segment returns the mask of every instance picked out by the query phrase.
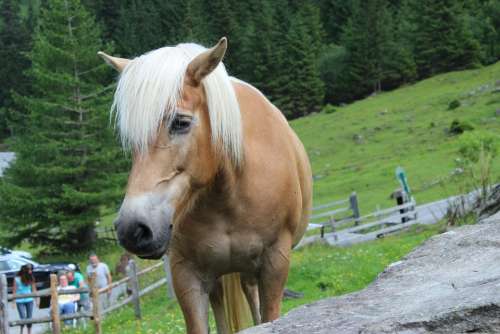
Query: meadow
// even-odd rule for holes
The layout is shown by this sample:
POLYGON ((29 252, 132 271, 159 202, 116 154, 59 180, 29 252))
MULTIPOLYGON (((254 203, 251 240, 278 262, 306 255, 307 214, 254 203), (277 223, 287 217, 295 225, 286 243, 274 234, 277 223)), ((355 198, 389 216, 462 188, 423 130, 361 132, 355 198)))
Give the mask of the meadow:
MULTIPOLYGON (((397 90, 376 95, 355 103, 340 107, 326 107, 322 112, 290 122, 308 151, 313 168, 314 180, 314 201, 316 205, 347 197, 353 190, 358 193, 362 215, 368 213, 379 207, 388 207, 394 204, 389 196, 399 186, 394 174, 395 168, 400 165, 406 170, 412 192, 419 204, 454 195, 464 190, 463 180, 455 175, 459 136, 449 134, 450 123, 456 119, 469 124, 476 130, 499 134, 500 123, 500 63, 479 69, 443 74, 397 90), (460 106, 450 111, 449 104, 458 99, 460 106)), ((319 299, 360 290, 368 285, 389 264, 400 259, 428 238, 444 229, 445 222, 434 226, 414 227, 407 232, 347 248, 332 248, 322 245, 314 245, 294 252, 287 287, 305 294, 303 298, 284 301, 282 311, 286 312, 293 308, 319 299)), ((126 307, 105 318, 103 328, 105 333, 184 333, 184 325, 178 304, 166 298, 166 290, 162 288, 142 299, 143 321, 135 321, 132 308, 126 307)), ((118 247, 109 245, 98 248, 101 258, 110 264, 116 263, 121 251, 118 247)), ((498 156, 492 163, 492 181, 498 182, 500 175, 500 162, 498 156)), ((101 220, 103 225, 110 225, 115 213, 107 211, 101 220)), ((84 268, 86 261, 84 254, 76 254, 72 257, 84 268)), ((139 260, 140 267, 151 265, 150 261, 139 260)), ((85 331, 77 330, 71 332, 92 333, 90 328, 85 331)))
MULTIPOLYGON (((395 168, 401 166, 406 170, 412 193, 418 204, 440 199, 459 193, 462 189, 452 176, 456 166, 459 136, 452 136, 447 132, 453 120, 457 119, 473 126, 475 130, 500 134, 500 115, 495 114, 500 108, 500 63, 479 69, 442 74, 406 87, 376 95, 343 107, 333 107, 334 113, 323 112, 296 120, 290 123, 305 145, 312 163, 314 180, 314 201, 316 205, 333 200, 346 198, 353 190, 358 193, 362 215, 371 212, 379 205, 383 208, 394 205, 389 195, 399 186, 395 177, 395 168), (449 111, 449 103, 457 99, 461 106, 449 111)), ((500 173, 500 158, 493 160, 493 180, 499 181, 500 173)))

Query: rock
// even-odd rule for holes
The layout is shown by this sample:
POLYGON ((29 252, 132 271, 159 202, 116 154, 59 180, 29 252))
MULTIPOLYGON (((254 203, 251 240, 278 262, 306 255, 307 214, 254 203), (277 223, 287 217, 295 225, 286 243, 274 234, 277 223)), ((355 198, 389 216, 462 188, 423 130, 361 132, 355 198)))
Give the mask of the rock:
POLYGON ((495 112, 495 116, 500 117, 500 109, 497 109, 495 112))
POLYGON ((305 293, 295 291, 285 288, 284 292, 283 299, 298 299, 303 298, 304 294, 305 293))
POLYGON ((465 226, 437 236, 433 237, 403 259, 391 265, 369 286, 362 291, 338 297, 323 300, 295 309, 276 321, 245 330, 243 334, 285 333, 290 334, 315 333, 402 333, 406 334, 429 333, 500 333, 500 267, 498 263, 500 256, 500 224, 491 223, 465 226))
POLYGON ((364 142, 364 137, 362 135, 358 134, 354 134, 352 138, 355 143, 358 144, 363 144, 364 142))

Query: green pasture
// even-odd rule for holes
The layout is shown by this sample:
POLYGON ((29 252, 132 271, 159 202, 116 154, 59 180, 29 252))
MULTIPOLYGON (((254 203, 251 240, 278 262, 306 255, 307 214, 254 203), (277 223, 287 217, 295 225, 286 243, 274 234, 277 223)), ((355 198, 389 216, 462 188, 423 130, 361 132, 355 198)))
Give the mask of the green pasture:
MULTIPOLYGON (((500 115, 495 116, 496 111, 500 109, 500 63, 479 69, 443 74, 391 92, 386 92, 343 107, 336 107, 333 113, 321 113, 295 120, 291 124, 305 145, 312 163, 314 178, 314 201, 316 205, 333 200, 346 198, 353 190, 358 193, 361 212, 365 214, 374 210, 378 204, 383 208, 395 204, 388 196, 399 186, 395 178, 395 168, 400 165, 406 170, 411 189, 418 203, 433 201, 456 194, 460 191, 460 185, 451 178, 457 156, 459 136, 450 136, 447 132, 453 119, 469 122, 475 129, 500 134, 500 115), (460 101, 461 107, 448 111, 448 104, 454 100, 460 101)), ((494 180, 498 181, 500 174, 500 159, 496 158, 493 164, 494 180)))

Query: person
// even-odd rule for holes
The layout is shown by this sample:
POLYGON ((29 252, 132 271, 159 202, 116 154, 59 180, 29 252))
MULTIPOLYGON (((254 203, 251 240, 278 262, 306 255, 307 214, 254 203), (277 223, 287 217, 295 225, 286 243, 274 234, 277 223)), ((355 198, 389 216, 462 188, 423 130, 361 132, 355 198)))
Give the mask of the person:
POLYGON ((109 303, 109 299, 111 294, 111 289, 109 286, 112 284, 112 277, 109 269, 107 265, 99 260, 98 256, 93 252, 89 257, 89 265, 87 266, 86 273, 89 279, 95 272, 95 283, 97 288, 100 289, 108 287, 107 292, 107 300, 101 299, 101 308, 103 309, 109 303))
MULTIPOLYGON (((32 271, 32 264, 26 264, 21 267, 15 278, 13 282, 13 294, 22 294, 37 293, 35 281, 32 271)), ((31 319, 33 314, 34 298, 32 297, 25 298, 21 298, 14 300, 19 314, 20 319, 31 319)), ((31 334, 32 324, 27 324, 27 333, 31 334)), ((24 325, 20 325, 20 333, 23 334, 24 325)))
MULTIPOLYGON (((80 272, 76 271, 76 267, 74 264, 70 264, 67 272, 68 284, 77 288, 86 288, 87 286, 83 276, 80 272)), ((87 293, 80 293, 80 298, 78 302, 78 308, 86 311, 90 311, 89 294, 87 293)))
MULTIPOLYGON (((59 294, 58 299, 59 308, 62 315, 67 314, 71 314, 76 313, 77 307, 77 303, 80 298, 80 294, 76 293, 77 294, 59 294)), ((69 284, 68 277, 66 272, 62 272, 58 275, 59 281, 58 291, 65 291, 77 289, 75 287, 69 284)), ((70 320, 64 320, 64 325, 71 325, 73 320, 69 319, 70 320)))
MULTIPOLYGON (((115 270, 115 275, 118 275, 129 276, 130 272, 130 261, 132 257, 130 253, 128 252, 124 252, 121 256, 118 264, 116 265, 115 270)), ((132 283, 130 279, 127 283, 126 290, 127 295, 131 296, 132 292, 132 283)))

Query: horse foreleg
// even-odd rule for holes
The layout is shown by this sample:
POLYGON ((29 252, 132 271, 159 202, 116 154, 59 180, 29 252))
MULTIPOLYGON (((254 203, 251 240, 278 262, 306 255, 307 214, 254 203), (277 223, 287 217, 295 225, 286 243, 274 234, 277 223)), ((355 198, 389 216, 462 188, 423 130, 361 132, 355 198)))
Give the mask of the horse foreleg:
POLYGON ((290 258, 292 239, 290 234, 286 233, 281 235, 277 242, 264 253, 259 280, 259 286, 260 308, 263 322, 268 322, 277 319, 280 315, 281 301, 289 270, 290 258))
POLYGON ((223 290, 221 278, 218 278, 215 282, 214 286, 209 295, 210 301, 214 315, 216 323, 217 329, 217 334, 228 334, 231 332, 227 326, 226 316, 225 314, 223 298, 223 290))
POLYGON ((260 304, 259 299, 258 282, 256 278, 252 276, 241 275, 241 283, 243 291, 249 304, 252 315, 253 320, 255 325, 259 325, 261 323, 260 304))
POLYGON ((178 301, 183 313, 186 325, 186 332, 189 334, 208 334, 209 330, 208 323, 208 293, 202 283, 202 282, 197 273, 183 263, 177 263, 172 265, 172 276, 174 288, 178 301))

